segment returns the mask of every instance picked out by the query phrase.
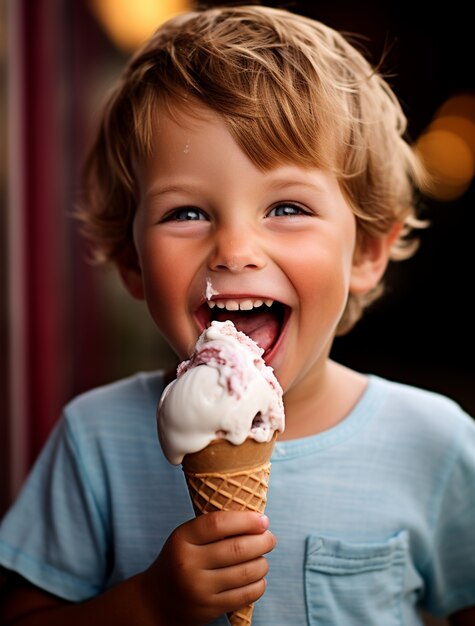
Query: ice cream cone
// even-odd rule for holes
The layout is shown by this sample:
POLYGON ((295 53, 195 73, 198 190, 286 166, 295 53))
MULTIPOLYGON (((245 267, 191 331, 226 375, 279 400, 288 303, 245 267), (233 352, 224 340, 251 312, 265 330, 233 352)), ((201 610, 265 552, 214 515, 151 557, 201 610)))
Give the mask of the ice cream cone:
POLYGON ((249 604, 233 612, 228 614, 228 616, 231 626, 251 626, 252 622, 252 615, 254 606, 253 604, 249 604))
MULTIPOLYGON (((237 446, 224 439, 214 440, 201 451, 184 456, 183 467, 193 507, 196 515, 221 510, 249 510, 263 513, 267 502, 267 494, 270 471, 270 458, 275 444, 276 434, 270 442, 259 443, 249 438, 242 444, 237 446)), ((232 626, 251 626, 253 603, 229 614, 229 618, 232 626)))

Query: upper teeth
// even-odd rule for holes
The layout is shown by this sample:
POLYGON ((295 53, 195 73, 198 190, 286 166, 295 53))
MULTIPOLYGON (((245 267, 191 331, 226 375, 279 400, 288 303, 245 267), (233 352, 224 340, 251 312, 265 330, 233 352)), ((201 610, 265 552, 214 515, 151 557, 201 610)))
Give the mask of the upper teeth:
POLYGON ((231 299, 222 300, 218 299, 219 300, 208 300, 207 303, 210 308, 218 307, 220 309, 225 309, 229 311, 246 310, 251 310, 260 307, 265 304, 269 307, 271 307, 274 301, 271 299, 261 300, 257 299, 255 300, 247 299, 238 301, 231 299))

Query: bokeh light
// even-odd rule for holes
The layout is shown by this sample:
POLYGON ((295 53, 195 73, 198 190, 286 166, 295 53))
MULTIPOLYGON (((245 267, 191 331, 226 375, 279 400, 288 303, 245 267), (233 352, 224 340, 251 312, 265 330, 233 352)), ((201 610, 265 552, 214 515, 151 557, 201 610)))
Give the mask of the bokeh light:
POLYGON ((158 26, 173 15, 189 9, 191 1, 185 0, 90 0, 90 5, 94 14, 110 38, 120 50, 127 54, 132 52, 148 38, 158 26))
POLYGON ((436 112, 430 125, 421 135, 416 143, 416 147, 433 179, 433 185, 429 195, 440 201, 450 201, 462 196, 470 186, 475 174, 475 95, 469 94, 457 94, 445 102, 436 112))

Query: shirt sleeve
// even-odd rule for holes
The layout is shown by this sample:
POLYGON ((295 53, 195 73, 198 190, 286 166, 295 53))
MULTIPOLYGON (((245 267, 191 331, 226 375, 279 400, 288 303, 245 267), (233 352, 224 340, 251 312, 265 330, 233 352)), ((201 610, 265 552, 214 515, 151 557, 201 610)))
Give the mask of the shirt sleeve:
POLYGON ((108 568, 108 543, 105 520, 91 488, 81 460, 80 451, 67 420, 63 418, 57 425, 39 457, 16 502, 4 518, 0 526, 0 565, 16 572, 37 586, 69 601, 81 601, 96 595, 104 589, 108 568))
POLYGON ((439 489, 434 510, 434 543, 430 560, 423 574, 427 583, 424 601, 425 608, 437 615, 449 615, 462 608, 475 605, 475 421, 465 415, 462 426, 458 433, 457 443, 450 455, 439 489))

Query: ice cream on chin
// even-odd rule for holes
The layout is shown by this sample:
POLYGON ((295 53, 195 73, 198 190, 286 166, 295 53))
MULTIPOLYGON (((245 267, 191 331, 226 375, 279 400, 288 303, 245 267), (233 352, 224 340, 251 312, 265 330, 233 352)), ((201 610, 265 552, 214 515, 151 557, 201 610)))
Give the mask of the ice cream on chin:
POLYGON ((243 333, 237 330, 231 321, 213 321, 198 339, 193 356, 179 365, 176 379, 164 391, 157 412, 159 438, 165 455, 172 464, 181 464, 185 455, 198 452, 215 440, 224 439, 235 445, 239 445, 249 438, 260 443, 271 441, 275 432, 282 432, 284 428, 284 413, 281 388, 272 370, 262 359, 263 350, 252 340, 243 333))

